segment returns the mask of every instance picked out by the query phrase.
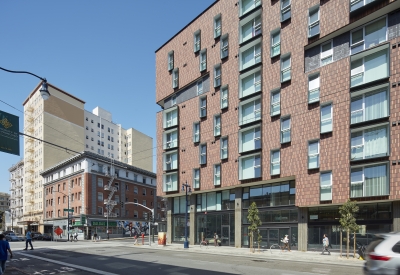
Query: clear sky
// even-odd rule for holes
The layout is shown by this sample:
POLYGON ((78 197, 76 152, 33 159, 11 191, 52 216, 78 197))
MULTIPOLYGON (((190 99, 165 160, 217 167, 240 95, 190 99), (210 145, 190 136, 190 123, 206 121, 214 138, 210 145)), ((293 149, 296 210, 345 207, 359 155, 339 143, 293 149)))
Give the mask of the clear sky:
MULTIPOLYGON (((161 109, 155 102, 155 51, 211 4, 215 0, 155 0, 151 1, 127 0, 66 0, 62 1, 46 0, 1 0, 0 5, 0 66, 7 69, 29 71, 47 79, 52 84, 86 102, 85 109, 91 112, 97 105, 112 113, 113 121, 120 124, 125 128, 132 127, 152 137, 154 148, 156 144, 156 131, 155 114, 161 109)), ((8 104, 0 103, 0 110, 19 116, 20 131, 23 131, 23 102, 39 82, 38 78, 28 75, 8 73, 0 70, 0 99, 8 104)), ((23 158, 23 138, 20 137, 20 157, 0 152, 0 192, 9 192, 9 168, 23 158)), ((153 149, 154 164, 156 157, 153 149)))

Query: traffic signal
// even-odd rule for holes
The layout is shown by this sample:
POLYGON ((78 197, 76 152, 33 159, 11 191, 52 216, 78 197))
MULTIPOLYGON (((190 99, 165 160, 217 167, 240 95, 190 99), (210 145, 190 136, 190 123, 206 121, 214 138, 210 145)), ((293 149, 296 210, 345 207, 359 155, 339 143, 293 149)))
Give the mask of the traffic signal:
POLYGON ((144 220, 147 220, 148 218, 148 213, 146 212, 144 212, 143 215, 144 220))
POLYGON ((124 202, 122 200, 120 203, 121 207, 124 207, 124 202))
POLYGON ((151 212, 149 214, 149 221, 152 222, 153 222, 153 216, 151 212))

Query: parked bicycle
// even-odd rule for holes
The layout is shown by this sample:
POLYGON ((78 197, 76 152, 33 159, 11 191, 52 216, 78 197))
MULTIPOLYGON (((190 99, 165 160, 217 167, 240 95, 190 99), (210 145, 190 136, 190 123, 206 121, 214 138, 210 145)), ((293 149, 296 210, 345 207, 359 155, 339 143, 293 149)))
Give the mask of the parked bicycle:
POLYGON ((270 247, 270 252, 272 255, 272 249, 278 249, 280 253, 282 250, 282 249, 280 245, 278 244, 272 244, 270 247))

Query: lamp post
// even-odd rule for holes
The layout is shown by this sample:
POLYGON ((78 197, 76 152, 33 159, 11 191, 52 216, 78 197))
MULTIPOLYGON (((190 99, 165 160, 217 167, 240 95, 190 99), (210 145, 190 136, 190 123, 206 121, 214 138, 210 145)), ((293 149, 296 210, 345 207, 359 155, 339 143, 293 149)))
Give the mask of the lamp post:
POLYGON ((183 185, 182 183, 182 187, 181 191, 184 192, 185 192, 186 205, 185 210, 185 235, 184 248, 189 248, 189 243, 187 239, 188 234, 187 230, 188 232, 188 193, 191 194, 191 186, 187 184, 187 180, 183 185))
POLYGON ((67 241, 69 241, 69 225, 70 217, 69 219, 70 214, 69 216, 70 204, 69 195, 66 195, 65 193, 58 191, 52 191, 55 192, 60 193, 64 195, 68 198, 68 205, 67 209, 68 207, 67 218, 67 241))

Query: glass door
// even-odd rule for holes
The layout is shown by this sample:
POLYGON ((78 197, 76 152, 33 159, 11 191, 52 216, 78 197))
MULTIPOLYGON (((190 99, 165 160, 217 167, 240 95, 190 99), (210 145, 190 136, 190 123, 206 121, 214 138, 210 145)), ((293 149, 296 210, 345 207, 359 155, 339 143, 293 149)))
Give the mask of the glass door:
POLYGON ((269 229, 268 232, 268 247, 270 247, 274 244, 276 244, 280 245, 279 234, 279 229, 269 229))
POLYGON ((230 245, 230 227, 229 225, 225 225, 221 227, 221 234, 220 238, 221 242, 221 245, 228 246, 230 245))

